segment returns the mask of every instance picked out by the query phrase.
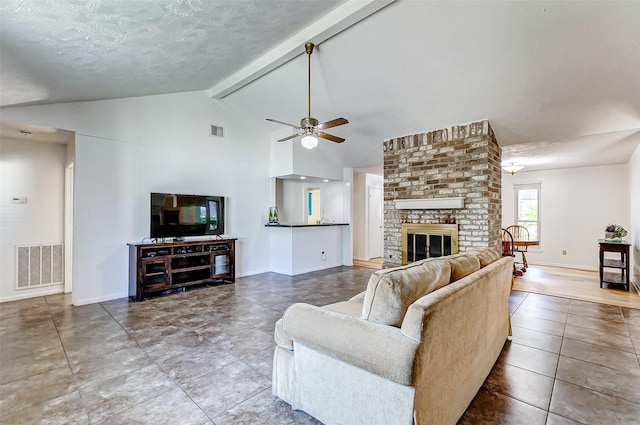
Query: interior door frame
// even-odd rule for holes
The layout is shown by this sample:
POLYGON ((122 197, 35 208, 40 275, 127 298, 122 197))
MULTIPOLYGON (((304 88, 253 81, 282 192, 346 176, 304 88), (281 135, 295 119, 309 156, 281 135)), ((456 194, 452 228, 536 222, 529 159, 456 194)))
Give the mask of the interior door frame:
POLYGON ((72 292, 73 280, 72 281, 73 259, 73 221, 74 187, 74 164, 72 161, 65 169, 65 198, 64 203, 65 207, 64 216, 64 292, 68 293, 72 292))

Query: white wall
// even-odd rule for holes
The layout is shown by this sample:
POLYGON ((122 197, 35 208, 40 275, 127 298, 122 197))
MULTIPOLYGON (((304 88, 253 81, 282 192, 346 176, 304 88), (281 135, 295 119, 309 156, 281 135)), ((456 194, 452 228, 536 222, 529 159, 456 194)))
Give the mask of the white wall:
POLYGON ((291 135, 291 131, 288 129, 282 129, 270 133, 271 140, 270 145, 270 153, 271 159, 270 170, 270 174, 272 177, 283 176, 293 174, 293 145, 294 141, 282 142, 277 142, 278 139, 291 135))
POLYGON ((332 154, 326 145, 332 143, 322 139, 320 139, 318 146, 311 150, 305 148, 301 146, 299 138, 290 139, 284 142, 278 142, 277 140, 292 135, 291 129, 285 128, 270 133, 270 141, 271 158, 270 173, 272 177, 288 176, 292 174, 301 176, 314 177, 320 179, 341 180, 343 171, 341 163, 338 156, 332 154))
POLYGON ((269 228, 271 235, 271 244, 270 253, 272 271, 288 275, 296 275, 343 265, 343 247, 344 229, 349 226, 306 226, 304 227, 275 227, 269 228))
POLYGON ((64 174, 66 155, 66 145, 34 142, 26 139, 0 139, 0 298, 0 302, 62 292, 64 285, 55 285, 37 288, 15 290, 15 246, 25 244, 63 243, 64 216, 64 174), (14 204, 9 201, 14 196, 27 198, 27 204, 14 204))
POLYGON ((3 109, 3 119, 76 131, 75 172, 73 303, 78 305, 127 296, 128 280, 127 243, 140 241, 149 235, 149 195, 150 191, 189 193, 227 196, 226 236, 238 238, 236 264, 237 276, 269 271, 269 258, 263 254, 269 249, 268 234, 264 226, 270 201, 269 156, 269 136, 247 124, 242 115, 209 98, 204 91, 104 101, 3 109), (224 126, 225 138, 210 137, 211 124, 224 126))
POLYGON ((323 183, 321 186, 321 218, 323 218, 325 223, 349 223, 349 218, 345 214, 348 208, 345 209, 345 200, 350 197, 345 193, 348 189, 347 185, 344 182, 340 181, 338 182, 333 182, 323 183))
POLYGON ((354 258, 364 260, 368 260, 368 251, 367 247, 368 237, 368 198, 369 188, 376 188, 383 189, 383 178, 380 171, 369 169, 358 169, 355 174, 354 183, 354 218, 353 222, 354 246, 354 258), (368 171, 380 172, 380 174, 375 174, 368 171))
POLYGON ((319 146, 311 150, 302 147, 298 139, 291 140, 293 153, 292 160, 293 174, 308 176, 322 179, 339 180, 343 179, 343 168, 341 163, 337 162, 337 157, 332 155, 324 145, 331 143, 320 138, 319 146))
POLYGON ((280 223, 289 224, 306 224, 305 201, 306 203, 305 189, 308 185, 298 181, 285 179, 278 179, 278 183, 276 187, 278 191, 277 197, 279 201, 278 207, 279 209, 280 223))
POLYGON ((628 169, 627 165, 602 166, 527 172, 520 172, 512 176, 503 172, 502 191, 502 202, 503 228, 515 222, 513 184, 541 183, 541 240, 540 253, 530 248, 526 258, 530 263, 561 266, 596 270, 598 266, 598 247, 597 240, 604 238, 604 229, 607 224, 614 223, 630 229, 630 212, 628 169), (563 250, 567 251, 567 255, 562 255, 563 250))
POLYGON ((353 241, 353 258, 362 260, 366 259, 366 195, 367 191, 366 182, 366 173, 355 170, 354 172, 353 197, 353 213, 354 219, 352 225, 353 241))
POLYGON ((351 225, 342 227, 342 261, 345 266, 353 266, 353 227, 352 225, 354 221, 353 211, 354 207, 353 203, 354 195, 353 191, 354 181, 354 170, 351 168, 343 168, 343 179, 342 183, 343 189, 343 200, 342 204, 343 212, 343 221, 351 225))
POLYGON ((640 145, 635 151, 630 160, 628 165, 629 169, 629 179, 630 216, 631 220, 629 234, 626 239, 632 244, 632 253, 631 251, 634 278, 634 282, 640 287, 640 145))

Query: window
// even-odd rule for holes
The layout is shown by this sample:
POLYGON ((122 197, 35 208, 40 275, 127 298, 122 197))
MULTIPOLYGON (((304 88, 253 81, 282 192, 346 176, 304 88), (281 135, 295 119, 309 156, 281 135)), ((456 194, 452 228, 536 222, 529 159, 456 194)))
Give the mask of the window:
POLYGON ((534 184, 526 184, 514 185, 515 211, 516 224, 523 226, 527 228, 531 239, 540 240, 540 183, 534 184))

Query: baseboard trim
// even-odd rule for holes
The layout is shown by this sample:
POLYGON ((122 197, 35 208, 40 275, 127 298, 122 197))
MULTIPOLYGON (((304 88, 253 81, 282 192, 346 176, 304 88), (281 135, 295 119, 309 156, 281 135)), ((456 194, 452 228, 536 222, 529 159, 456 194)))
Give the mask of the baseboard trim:
POLYGON ((565 264, 557 263, 548 263, 540 262, 528 261, 528 264, 531 265, 544 266, 564 268, 579 270, 592 271, 598 271, 599 269, 598 267, 578 265, 565 264))
POLYGON ((37 288, 40 290, 26 290, 22 293, 5 297, 0 297, 0 303, 15 301, 52 295, 60 294, 64 293, 64 285, 57 285, 55 286, 51 286, 44 288, 37 288))
POLYGON ((334 263, 325 265, 322 266, 309 268, 292 270, 283 270, 279 271, 275 270, 271 270, 275 273, 283 274, 289 276, 296 276, 302 274, 333 268, 345 266, 345 264, 339 263, 334 263))
POLYGON ((78 306, 97 303, 115 300, 116 299, 129 297, 128 291, 124 293, 119 293, 107 295, 99 297, 92 298, 86 299, 74 300, 72 295, 72 303, 74 306, 78 306))

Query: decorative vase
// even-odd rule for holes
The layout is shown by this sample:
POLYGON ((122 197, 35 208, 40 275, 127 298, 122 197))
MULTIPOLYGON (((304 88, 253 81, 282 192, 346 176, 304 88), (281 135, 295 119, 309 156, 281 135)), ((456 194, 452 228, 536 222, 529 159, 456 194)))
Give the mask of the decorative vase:
POLYGON ((269 224, 279 224, 278 211, 277 207, 273 206, 269 208, 269 221, 268 219, 269 224))
POLYGON ((605 232, 605 240, 611 240, 616 238, 616 236, 615 232, 605 232))

